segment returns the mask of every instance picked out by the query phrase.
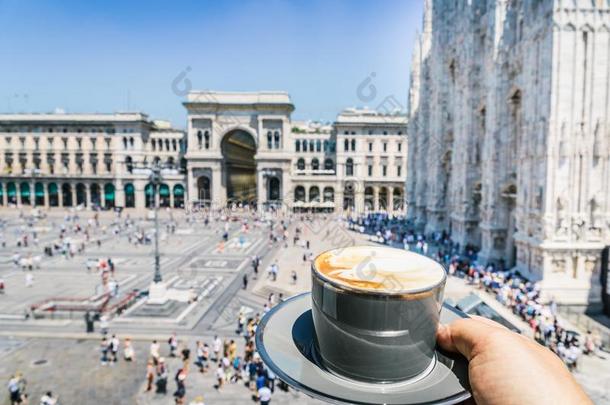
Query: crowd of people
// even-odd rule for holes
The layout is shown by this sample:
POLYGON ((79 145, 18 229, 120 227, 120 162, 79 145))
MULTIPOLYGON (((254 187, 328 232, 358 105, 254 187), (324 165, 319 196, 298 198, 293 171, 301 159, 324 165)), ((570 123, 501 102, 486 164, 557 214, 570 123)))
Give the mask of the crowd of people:
POLYGON ((485 265, 477 261, 476 247, 468 245, 461 247, 452 241, 449 233, 444 231, 426 235, 415 232, 411 223, 403 216, 393 216, 386 213, 371 213, 347 219, 348 227, 354 231, 370 235, 370 239, 375 242, 405 249, 429 256, 444 264, 448 270, 449 275, 462 278, 468 283, 494 296, 496 300, 508 308, 530 326, 533 337, 539 342, 548 347, 560 357, 570 369, 577 369, 581 354, 596 354, 601 345, 599 334, 589 330, 583 338, 577 331, 569 330, 557 313, 557 306, 554 300, 546 301, 541 296, 539 283, 529 281, 517 272, 505 269, 503 263, 485 265))

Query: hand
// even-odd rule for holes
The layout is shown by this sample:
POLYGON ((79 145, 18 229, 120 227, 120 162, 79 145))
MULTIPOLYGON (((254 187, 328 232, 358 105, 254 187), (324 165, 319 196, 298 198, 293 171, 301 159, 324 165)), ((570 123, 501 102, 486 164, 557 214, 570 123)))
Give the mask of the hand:
POLYGON ((462 353, 469 362, 469 377, 474 399, 478 405, 533 404, 570 404, 587 405, 592 403, 558 356, 533 340, 509 330, 503 326, 486 318, 475 317, 470 319, 460 319, 448 325, 440 325, 437 334, 437 343, 445 350, 462 353))

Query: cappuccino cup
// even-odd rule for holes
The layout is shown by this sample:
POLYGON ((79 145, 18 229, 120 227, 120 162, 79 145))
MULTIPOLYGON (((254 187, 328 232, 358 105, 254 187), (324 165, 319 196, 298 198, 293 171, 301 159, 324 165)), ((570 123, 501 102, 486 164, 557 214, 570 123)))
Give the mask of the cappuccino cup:
POLYGON ((434 366, 436 337, 446 277, 446 273, 442 265, 422 255, 398 249, 378 246, 353 246, 327 251, 317 256, 312 265, 312 314, 315 330, 316 348, 321 364, 336 375, 359 381, 377 383, 393 383, 417 378, 426 374, 434 366))

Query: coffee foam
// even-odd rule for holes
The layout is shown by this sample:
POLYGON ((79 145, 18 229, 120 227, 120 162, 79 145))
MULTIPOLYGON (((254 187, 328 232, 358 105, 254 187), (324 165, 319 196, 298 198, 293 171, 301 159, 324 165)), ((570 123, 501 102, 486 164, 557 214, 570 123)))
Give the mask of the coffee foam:
POLYGON ((319 255, 314 262, 315 269, 328 279, 344 286, 365 290, 391 293, 412 290, 419 290, 434 286, 441 282, 445 276, 445 271, 440 264, 424 256, 403 250, 377 246, 357 246, 330 250, 319 255))

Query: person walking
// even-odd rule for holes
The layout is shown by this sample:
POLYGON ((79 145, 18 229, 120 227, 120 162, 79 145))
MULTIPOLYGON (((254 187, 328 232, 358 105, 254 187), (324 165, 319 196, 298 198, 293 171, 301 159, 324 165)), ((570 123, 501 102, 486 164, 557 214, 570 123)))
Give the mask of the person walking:
POLYGON ((149 353, 155 366, 157 366, 159 362, 160 356, 160 352, 159 354, 160 347, 157 341, 158 340, 153 340, 150 346, 149 353))
POLYGON ((267 383, 260 388, 258 390, 258 398, 260 402, 260 405, 269 405, 271 401, 271 397, 272 393, 269 387, 267 387, 267 383))
POLYGON ((219 355, 220 352, 222 347, 222 342, 218 336, 215 336, 214 339, 213 343, 214 361, 216 361, 220 360, 219 355))
POLYGON ((111 365, 117 364, 116 363, 118 359, 118 354, 120 343, 119 339, 118 338, 114 333, 111 338, 109 343, 110 349, 111 359, 110 357, 111 363, 111 365))
POLYGON ((161 357, 157 366, 156 372, 157 376, 156 385, 156 394, 167 394, 167 380, 169 371, 165 363, 165 359, 161 357))
POLYGON ((100 344, 101 358, 101 365, 105 367, 108 363, 108 359, 109 343, 106 337, 107 336, 104 336, 100 344))
POLYGON ((146 379, 147 385, 146 392, 150 392, 152 389, 153 384, 156 370, 154 364, 152 360, 147 361, 146 375, 146 379))
POLYGON ((175 331, 174 331, 168 340, 169 350, 169 356, 172 357, 176 357, 176 351, 178 346, 178 342, 175 331))
POLYGON ((131 340, 130 338, 126 338, 124 344, 124 353, 123 351, 125 361, 130 362, 135 361, 135 352, 132 345, 131 340))
POLYGON ((24 385, 24 381, 20 373, 16 373, 10 378, 7 386, 9 394, 9 397, 11 405, 17 405, 22 404, 22 397, 25 390, 24 385))

